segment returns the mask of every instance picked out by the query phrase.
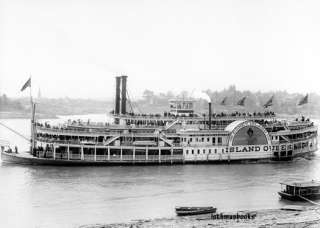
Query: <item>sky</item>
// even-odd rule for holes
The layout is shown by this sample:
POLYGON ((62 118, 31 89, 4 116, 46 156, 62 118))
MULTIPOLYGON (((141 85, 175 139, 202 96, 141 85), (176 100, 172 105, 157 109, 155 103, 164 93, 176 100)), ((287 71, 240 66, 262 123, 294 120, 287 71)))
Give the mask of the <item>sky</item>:
POLYGON ((320 94, 319 78, 320 72, 320 1, 285 0, 222 0, 94 0, 0 0, 0 94, 5 93, 9 96, 15 97, 26 96, 28 92, 19 92, 22 85, 32 74, 32 91, 36 95, 40 87, 42 96, 49 97, 93 98, 113 98, 115 91, 115 76, 124 74, 128 76, 129 93, 133 97, 140 97, 146 88, 158 93, 171 90, 177 93, 183 90, 222 90, 232 84, 241 90, 263 91, 280 90, 303 93, 315 92, 320 94))

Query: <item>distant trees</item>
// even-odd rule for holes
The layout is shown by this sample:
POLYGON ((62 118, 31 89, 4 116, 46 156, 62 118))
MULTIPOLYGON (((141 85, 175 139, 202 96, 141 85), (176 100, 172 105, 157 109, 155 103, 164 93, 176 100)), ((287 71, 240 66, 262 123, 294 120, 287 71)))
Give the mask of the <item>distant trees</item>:
MULTIPOLYGON (((293 93, 289 93, 285 91, 256 92, 236 90, 236 86, 232 85, 227 88, 220 91, 207 90, 206 92, 211 98, 213 111, 217 113, 222 112, 232 112, 236 111, 255 112, 261 112, 265 110, 263 106, 270 97, 274 95, 273 105, 267 109, 280 114, 295 114, 300 113, 308 115, 310 114, 320 116, 320 96, 315 93, 309 93, 309 103, 302 106, 297 106, 298 101, 306 94, 293 93), (245 107, 235 105, 236 104, 243 96, 246 96, 245 107), (227 96, 225 105, 221 105, 221 101, 227 96)), ((66 97, 54 99, 45 98, 37 99, 37 113, 56 115, 65 115, 95 113, 107 113, 114 108, 113 101, 102 101, 91 99, 75 99, 66 97)), ((144 90, 142 99, 131 101, 133 107, 133 111, 137 113, 162 113, 169 110, 169 100, 179 97, 187 99, 192 97, 192 91, 183 91, 176 96, 172 91, 164 92, 157 94, 153 91, 149 90, 144 90)), ((6 93, 0 96, 0 111, 5 112, 15 112, 30 113, 30 101, 28 97, 16 99, 7 97, 6 93)), ((207 112, 208 108, 206 100, 196 99, 194 108, 196 112, 207 112)))
POLYGON ((24 109, 24 108, 20 101, 15 100, 11 99, 8 98, 6 94, 2 94, 4 95, 0 96, 0 111, 13 111, 18 110, 23 111, 24 109))
MULTIPOLYGON (((280 114, 290 114, 303 113, 307 114, 320 115, 320 95, 313 93, 309 94, 309 103, 303 107, 297 106, 297 102, 306 94, 295 93, 291 94, 286 91, 255 92, 247 91, 241 91, 237 90, 235 85, 232 85, 227 88, 220 91, 205 90, 206 92, 211 98, 213 105, 214 112, 227 112, 238 111, 257 112, 261 112, 265 110, 263 106, 274 94, 273 104, 268 109, 280 114), (246 96, 245 107, 240 107, 235 104, 243 97, 246 96), (221 101, 227 96, 226 105, 221 105, 221 101)), ((143 94, 143 99, 135 102, 136 105, 139 105, 140 110, 147 112, 159 112, 168 110, 168 100, 178 97, 183 98, 193 97, 192 96, 191 92, 183 91, 176 97, 171 90, 166 93, 157 94, 149 90, 145 90, 143 94)), ((200 112, 207 110, 207 102, 198 99, 195 105, 195 109, 200 112)))
MULTIPOLYGON (((77 114, 100 113, 107 113, 107 110, 111 110, 112 106, 111 102, 103 101, 99 101, 91 99, 81 99, 59 98, 55 99, 49 98, 36 99, 37 108, 36 106, 36 112, 41 114, 56 115, 70 115, 77 114)), ((4 95, 0 95, 0 111, 3 112, 29 113, 31 109, 30 104, 30 98, 20 98, 18 99, 8 98, 6 94, 2 94, 4 95)))

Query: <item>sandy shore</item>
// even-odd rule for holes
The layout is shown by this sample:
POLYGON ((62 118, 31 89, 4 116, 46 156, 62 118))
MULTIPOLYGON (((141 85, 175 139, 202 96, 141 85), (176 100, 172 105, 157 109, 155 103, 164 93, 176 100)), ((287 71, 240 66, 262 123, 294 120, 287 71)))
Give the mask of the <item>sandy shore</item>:
POLYGON ((225 215, 240 215, 239 217, 249 214, 255 218, 245 219, 217 219, 217 216, 212 215, 203 215, 184 217, 163 218, 148 220, 138 220, 127 223, 105 224, 94 224, 81 226, 80 228, 149 228, 153 227, 160 228, 171 228, 176 227, 180 228, 187 227, 192 228, 197 227, 220 227, 243 228, 252 227, 266 228, 270 227, 285 228, 291 227, 298 228, 316 228, 320 227, 320 207, 301 207, 297 208, 293 206, 292 208, 297 210, 267 209, 266 210, 250 211, 222 212, 217 212, 217 215, 221 215, 221 213, 225 215))

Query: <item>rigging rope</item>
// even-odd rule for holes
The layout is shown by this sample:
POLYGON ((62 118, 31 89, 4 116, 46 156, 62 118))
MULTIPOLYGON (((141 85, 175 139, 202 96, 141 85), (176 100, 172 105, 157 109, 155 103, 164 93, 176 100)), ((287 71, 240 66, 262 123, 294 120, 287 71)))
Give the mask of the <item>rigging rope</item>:
POLYGON ((131 112, 134 112, 132 105, 131 100, 129 96, 128 90, 126 91, 128 98, 129 103, 131 110, 131 112))
MULTIPOLYGON (((133 113, 134 111, 132 107, 131 99, 130 98, 128 88, 127 90, 128 100, 129 100, 132 111, 133 113)), ((139 107, 137 103, 136 106, 136 107, 141 114, 142 112, 139 107)))
POLYGON ((17 131, 4 124, 0 122, 0 126, 1 125, 6 128, 8 129, 19 136, 30 142, 30 139, 25 136, 17 131))

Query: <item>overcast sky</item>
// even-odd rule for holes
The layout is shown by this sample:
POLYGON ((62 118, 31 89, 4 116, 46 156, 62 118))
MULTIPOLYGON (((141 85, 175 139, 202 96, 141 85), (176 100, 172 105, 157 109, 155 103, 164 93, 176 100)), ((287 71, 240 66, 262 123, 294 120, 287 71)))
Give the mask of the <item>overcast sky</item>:
POLYGON ((28 73, 32 74, 34 95, 40 86, 42 96, 53 97, 112 98, 114 94, 115 76, 125 74, 129 76, 128 81, 129 90, 132 96, 140 96, 146 88, 159 92, 170 90, 178 92, 182 90, 220 90, 234 83, 238 89, 255 91, 286 90, 290 92, 320 92, 320 1, 273 0, 239 0, 235 1, 225 0, 106 0, 55 0, 0 0, 0 94, 5 93, 10 96, 26 96, 28 92, 20 93, 20 88, 28 78, 28 73))

